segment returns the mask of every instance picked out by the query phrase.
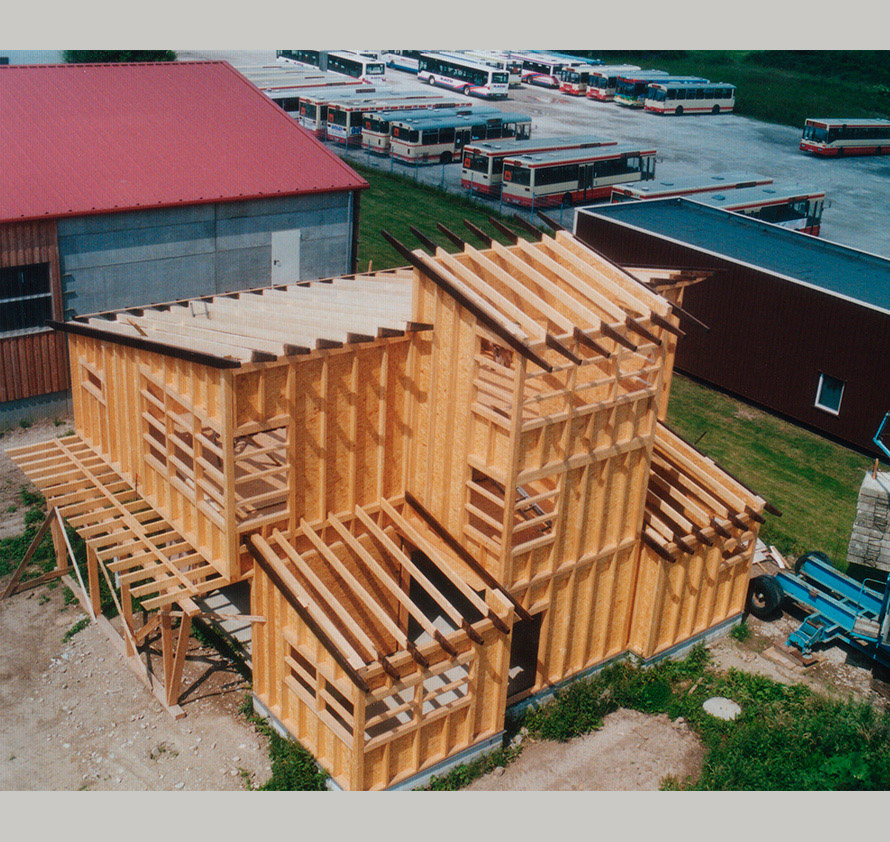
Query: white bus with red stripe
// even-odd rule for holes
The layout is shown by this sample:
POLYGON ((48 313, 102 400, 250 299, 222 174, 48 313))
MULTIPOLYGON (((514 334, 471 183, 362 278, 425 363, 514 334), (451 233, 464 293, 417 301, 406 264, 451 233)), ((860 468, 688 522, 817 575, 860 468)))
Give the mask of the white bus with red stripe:
POLYGON ((475 142, 465 147, 463 154, 461 184, 465 188, 482 195, 497 196, 501 193, 503 165, 505 159, 521 155, 552 151, 602 147, 616 145, 618 141, 592 136, 581 136, 572 138, 559 137, 537 138, 533 140, 501 140, 485 142, 475 142))
POLYGON ((394 160, 415 164, 445 164, 460 160, 463 148, 474 141, 504 138, 528 139, 531 132, 531 118, 526 115, 503 112, 491 106, 482 106, 471 111, 454 113, 441 109, 408 119, 394 119, 391 124, 391 155, 394 160))
POLYGON ((555 151, 505 158, 504 163, 501 197, 504 202, 525 207, 540 208, 586 202, 609 197, 612 185, 654 179, 656 149, 625 145, 588 149, 555 151))
POLYGON ((880 119, 835 119, 807 118, 799 146, 800 150, 821 156, 838 157, 858 155, 875 155, 890 154, 890 120, 880 119))
POLYGON ((422 53, 418 61, 418 80, 429 84, 448 88, 468 96, 476 96, 488 99, 506 99, 508 94, 509 78, 507 71, 452 54, 429 52, 422 53))
POLYGON ((717 193, 712 193, 691 197, 696 201, 711 207, 720 208, 803 233, 818 236, 820 232, 822 214, 826 196, 825 192, 788 182, 775 182, 770 185, 717 193))
POLYGON ((605 65, 592 68, 590 72, 587 85, 586 94, 587 98, 599 101, 613 101, 619 76, 640 71, 640 67, 633 65, 605 65))
POLYGON ((689 82, 681 80, 668 80, 663 82, 653 82, 648 87, 644 104, 645 110, 653 113, 675 115, 731 113, 734 109, 735 101, 735 86, 725 83, 703 82, 689 82))
POLYGON ((560 80, 558 75, 563 69, 572 65, 573 61, 563 58, 559 58, 537 53, 512 53, 511 55, 522 64, 522 83, 556 89, 560 87, 560 80))
POLYGON ((731 172, 715 175, 701 175, 685 179, 653 180, 639 183, 613 186, 610 199, 614 203, 632 200, 659 199, 715 192, 723 192, 759 186, 765 186, 773 183, 773 178, 745 172, 731 172))

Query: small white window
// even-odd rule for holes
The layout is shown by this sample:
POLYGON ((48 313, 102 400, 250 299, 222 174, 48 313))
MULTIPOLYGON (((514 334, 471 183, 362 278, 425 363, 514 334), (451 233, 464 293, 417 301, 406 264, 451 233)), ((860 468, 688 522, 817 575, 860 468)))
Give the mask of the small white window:
POLYGON ((838 415, 841 403, 845 382, 824 373, 820 373, 820 377, 816 395, 815 406, 834 415, 838 415))

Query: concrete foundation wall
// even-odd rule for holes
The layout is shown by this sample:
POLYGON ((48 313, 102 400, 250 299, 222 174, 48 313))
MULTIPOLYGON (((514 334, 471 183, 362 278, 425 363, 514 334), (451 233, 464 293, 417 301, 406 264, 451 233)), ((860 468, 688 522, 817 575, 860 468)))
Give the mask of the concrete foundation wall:
POLYGON ((351 270, 352 202, 350 193, 326 194, 191 206, 61 219, 58 226, 65 317, 264 285, 271 282, 272 232, 300 230, 299 280, 346 274, 351 270))

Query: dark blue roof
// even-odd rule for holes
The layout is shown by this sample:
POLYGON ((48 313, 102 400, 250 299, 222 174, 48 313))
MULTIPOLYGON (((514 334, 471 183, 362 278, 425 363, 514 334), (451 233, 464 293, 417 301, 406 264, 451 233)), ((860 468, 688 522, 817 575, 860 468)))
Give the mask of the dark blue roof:
POLYGON ((578 213, 606 219, 685 244, 792 280, 890 313, 890 260, 815 237, 788 230, 734 213, 706 206, 691 199, 669 198, 579 208, 578 213))

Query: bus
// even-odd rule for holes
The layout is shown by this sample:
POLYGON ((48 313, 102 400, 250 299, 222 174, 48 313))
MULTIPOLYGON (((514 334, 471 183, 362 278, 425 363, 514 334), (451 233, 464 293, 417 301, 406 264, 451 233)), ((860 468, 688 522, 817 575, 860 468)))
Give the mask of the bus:
POLYGON ((581 61, 575 58, 574 62, 567 59, 557 58, 546 54, 530 53, 513 53, 512 57, 522 62, 522 83, 555 89, 559 88, 560 82, 558 75, 560 71, 574 63, 580 65, 581 61))
POLYGON ((335 72, 370 83, 385 81, 385 63, 378 58, 376 53, 353 51, 282 50, 276 50, 276 57, 308 65, 335 72))
POLYGON ((463 153, 461 186, 482 195, 497 196, 501 193, 503 164, 506 157, 550 151, 589 148, 616 145, 618 141, 592 136, 583 136, 571 138, 559 137, 537 138, 533 140, 503 140, 474 143, 465 147, 463 153))
POLYGON ((696 82, 683 84, 676 81, 666 81, 649 84, 643 106, 645 110, 653 113, 678 115, 689 114, 712 114, 729 113, 733 111, 735 102, 735 86, 729 84, 712 82, 702 83, 696 82))
POLYGON ((557 77, 559 80, 559 91, 574 96, 585 96, 589 82, 590 76, 594 68, 591 66, 571 66, 564 68, 557 73, 557 77))
POLYGON ((806 120, 799 149, 806 152, 822 156, 839 157, 857 155, 875 155, 890 154, 890 120, 880 119, 833 119, 811 118, 806 120))
POLYGON ((654 179, 656 150, 638 146, 619 145, 600 148, 556 151, 504 158, 502 196, 504 202, 525 207, 538 208, 570 205, 577 202, 587 202, 609 196, 614 184, 654 179))
POLYGON ((392 93, 388 91, 380 91, 371 86, 363 85, 361 91, 352 89, 344 90, 323 88, 317 92, 300 96, 298 122, 307 130, 317 135, 320 139, 324 139, 326 134, 328 108, 331 102, 365 100, 369 101, 373 99, 378 101, 392 93))
POLYGON ((422 53, 419 62, 418 79, 431 85, 436 85, 458 91, 467 96, 471 95, 491 99, 506 99, 508 94, 508 73, 471 60, 440 53, 422 53))
POLYGON ((606 66, 595 67, 590 71, 586 91, 586 98, 600 101, 613 101, 619 76, 639 71, 640 67, 633 65, 610 65, 606 66))
POLYGON ((826 196, 825 192, 787 182, 775 182, 769 185, 695 196, 693 200, 712 207, 719 208, 813 236, 819 236, 822 217, 826 196))
POLYGON ((728 191, 772 184, 773 178, 745 172, 732 172, 716 175, 701 175, 684 179, 662 180, 623 185, 617 185, 612 188, 611 199, 612 203, 635 200, 658 199, 721 191, 728 191))
POLYGON ((486 109, 479 108, 470 113, 446 114, 431 114, 404 120, 399 119, 391 121, 391 155, 393 159, 413 164, 430 163, 446 164, 461 159, 461 152, 466 145, 474 141, 504 138, 527 139, 531 132, 531 118, 526 115, 502 112, 494 108, 486 109))
MULTIPOLYGON (((426 116, 430 110, 429 106, 419 106, 408 110, 392 110, 371 112, 364 115, 361 137, 362 148, 378 155, 389 155, 391 151, 391 125, 394 120, 405 120, 426 116)), ((475 106, 469 103, 459 103, 447 112, 464 115, 482 113, 497 114, 496 108, 488 106, 475 106)))
POLYGON ((363 97, 353 100, 338 100, 328 103, 325 134, 327 140, 350 146, 361 146, 365 114, 382 111, 392 112, 433 108, 456 108, 462 103, 447 98, 444 94, 390 94, 383 97, 363 97))
POLYGON ((643 109, 649 85, 658 82, 669 82, 679 84, 687 84, 697 82, 707 82, 707 80, 700 77, 675 77, 664 71, 650 71, 641 73, 619 76, 613 101, 617 104, 627 107, 643 109))
POLYGON ((412 73, 417 75, 419 61, 422 51, 412 50, 383 50, 383 59, 387 66, 399 70, 412 73))
POLYGON ((487 55, 503 61, 505 69, 508 74, 508 87, 521 87, 522 81, 522 62, 512 57, 509 51, 494 51, 484 51, 479 54, 483 55, 487 55))
POLYGON ((521 75, 522 71, 521 62, 509 58, 506 54, 495 51, 471 50, 457 52, 458 57, 469 59, 508 73, 508 87, 516 87, 521 86, 521 75))

